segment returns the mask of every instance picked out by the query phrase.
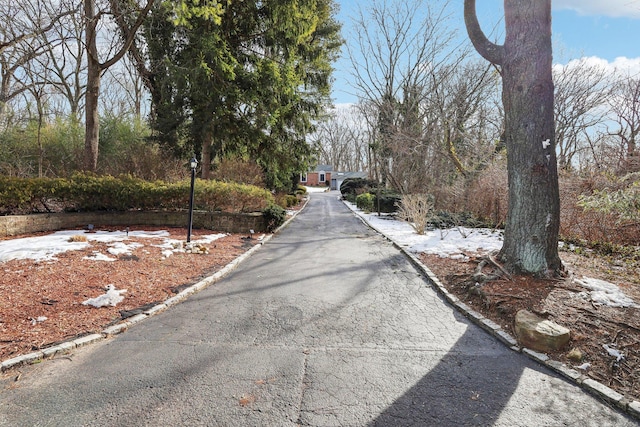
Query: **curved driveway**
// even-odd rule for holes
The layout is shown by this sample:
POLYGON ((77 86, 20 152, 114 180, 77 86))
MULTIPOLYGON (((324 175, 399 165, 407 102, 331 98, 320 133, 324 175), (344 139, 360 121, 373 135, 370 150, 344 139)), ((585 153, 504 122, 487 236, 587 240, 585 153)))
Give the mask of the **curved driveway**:
POLYGON ((25 373, 18 383, 4 383, 0 398, 0 426, 479 426, 633 426, 633 421, 524 356, 509 350, 446 304, 403 255, 384 238, 365 226, 331 193, 314 193, 305 211, 225 279, 114 338, 43 363, 25 373))

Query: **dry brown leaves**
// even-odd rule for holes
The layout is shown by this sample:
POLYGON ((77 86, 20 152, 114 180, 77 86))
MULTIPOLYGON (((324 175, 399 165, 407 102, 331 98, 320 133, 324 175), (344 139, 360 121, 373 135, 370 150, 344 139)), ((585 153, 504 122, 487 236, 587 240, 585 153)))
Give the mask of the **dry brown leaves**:
MULTIPOLYGON (((106 255, 107 244, 94 242, 85 250, 64 252, 55 261, 35 262, 31 260, 17 260, 0 263, 0 360, 5 360, 79 336, 100 331, 110 324, 116 323, 136 310, 154 305, 167 299, 183 288, 219 270, 258 242, 237 234, 227 236, 208 244, 209 254, 176 253, 166 258, 162 254, 162 249, 152 245, 158 245, 165 237, 156 239, 129 237, 127 243, 137 242, 143 245, 128 255, 120 255, 117 261, 111 262, 82 259, 98 251, 106 255), (97 308, 81 304, 86 300, 105 293, 105 287, 112 283, 116 289, 126 289, 124 301, 113 307, 97 308)), ((186 229, 151 228, 145 227, 149 231, 161 229, 169 231, 172 239, 186 240, 186 229)), ((196 240, 199 235, 216 233, 208 230, 194 230, 192 239, 196 240)))

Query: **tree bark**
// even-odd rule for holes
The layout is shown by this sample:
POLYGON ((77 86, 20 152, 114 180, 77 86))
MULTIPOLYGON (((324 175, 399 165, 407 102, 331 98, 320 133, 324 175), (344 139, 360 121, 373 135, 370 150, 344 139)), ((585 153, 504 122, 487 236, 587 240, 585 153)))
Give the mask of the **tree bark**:
POLYGON ((98 101, 100 86, 100 72, 101 72, 96 42, 96 32, 97 18, 95 12, 95 4, 93 0, 84 0, 84 10, 86 22, 85 37, 87 53, 87 86, 85 98, 85 139, 84 162, 84 169, 88 171, 96 171, 98 158, 99 126, 98 101))
POLYGON ((478 52, 486 59, 501 67, 505 121, 505 140, 507 148, 508 188, 509 202, 504 242, 499 256, 509 271, 516 273, 531 273, 541 276, 556 276, 564 270, 558 254, 558 238, 560 218, 560 206, 555 143, 554 114, 554 90, 552 76, 551 17, 551 0, 538 0, 531 2, 508 0, 504 1, 506 33, 504 45, 495 45, 486 38, 479 26, 475 10, 475 0, 465 0, 464 7, 465 21, 470 39, 478 52))
POLYGON ((213 134, 211 130, 208 130, 203 133, 202 144, 201 172, 201 178, 206 180, 210 178, 211 161, 212 153, 213 138, 213 134))
POLYGON ((99 61, 96 37, 96 29, 99 18, 95 11, 96 0, 83 0, 86 23, 85 36, 87 54, 87 87, 85 111, 85 144, 84 167, 86 171, 97 171, 99 144, 99 124, 98 101, 99 97, 101 73, 119 61, 131 47, 136 33, 156 0, 148 0, 144 8, 139 13, 135 22, 128 29, 121 24, 123 16, 126 12, 120 10, 120 4, 114 0, 110 1, 111 10, 125 37, 123 44, 119 51, 109 59, 103 63, 99 61))

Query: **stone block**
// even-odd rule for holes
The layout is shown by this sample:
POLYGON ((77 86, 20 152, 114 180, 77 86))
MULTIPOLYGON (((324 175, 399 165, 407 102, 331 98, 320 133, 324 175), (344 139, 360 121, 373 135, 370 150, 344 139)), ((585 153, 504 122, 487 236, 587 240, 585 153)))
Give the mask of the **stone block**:
POLYGON ((553 322, 542 318, 526 310, 521 310, 516 314, 515 323, 515 330, 518 341, 521 346, 542 352, 549 352, 558 350, 565 346, 570 340, 570 330, 553 322))

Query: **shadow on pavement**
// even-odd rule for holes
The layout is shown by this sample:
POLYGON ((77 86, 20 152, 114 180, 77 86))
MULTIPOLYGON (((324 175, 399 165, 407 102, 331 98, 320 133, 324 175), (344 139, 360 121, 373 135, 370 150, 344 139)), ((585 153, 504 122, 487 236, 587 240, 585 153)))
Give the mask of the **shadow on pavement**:
POLYGON ((472 332, 475 328, 469 328, 450 350, 429 373, 377 417, 369 426, 485 426, 493 424, 507 404, 518 386, 522 374, 526 366, 536 370, 536 366, 516 354, 502 351, 483 352, 477 347, 477 332, 472 332))

